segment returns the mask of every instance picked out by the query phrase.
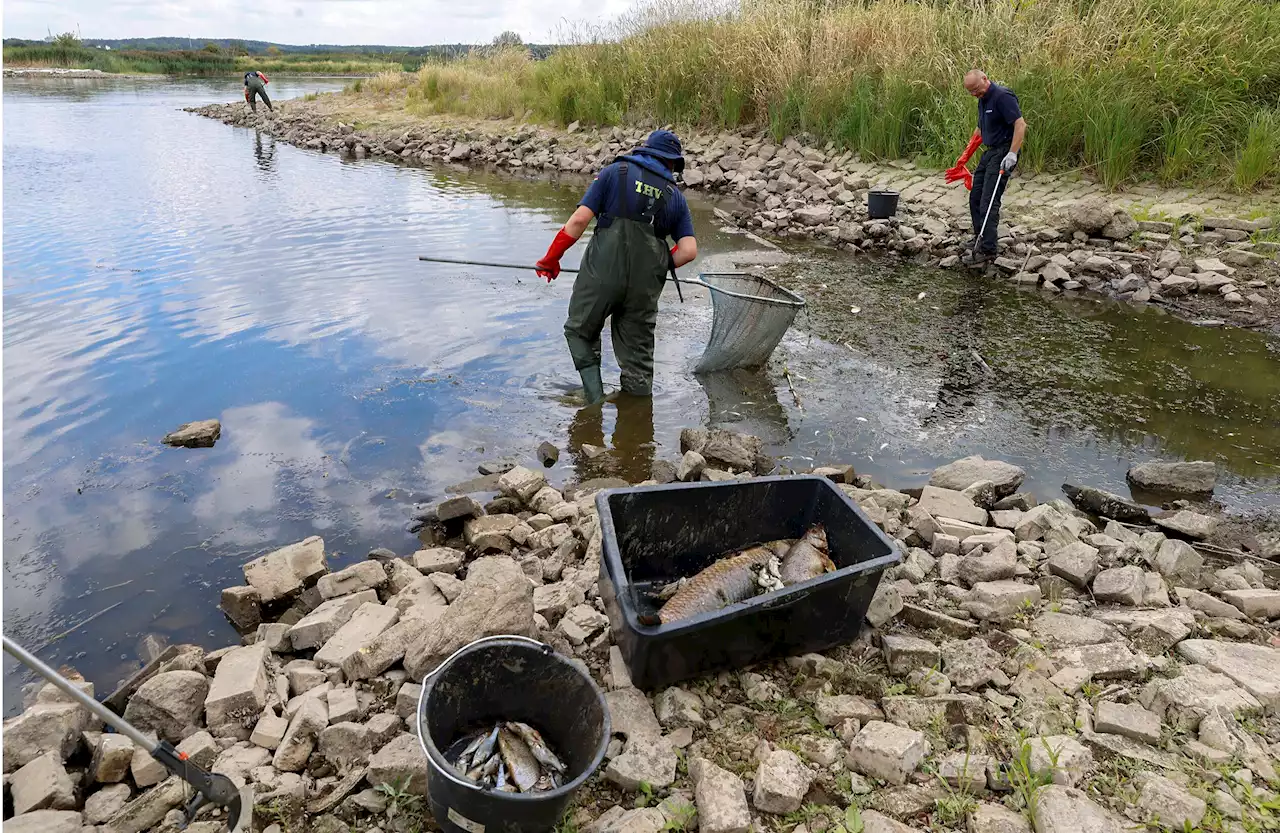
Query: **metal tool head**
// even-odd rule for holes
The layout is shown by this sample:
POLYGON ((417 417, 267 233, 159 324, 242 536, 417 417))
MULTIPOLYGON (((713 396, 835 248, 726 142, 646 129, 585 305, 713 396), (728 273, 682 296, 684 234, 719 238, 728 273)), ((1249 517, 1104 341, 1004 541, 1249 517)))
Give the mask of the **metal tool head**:
POLYGON ((210 773, 205 781, 198 788, 184 807, 185 821, 183 827, 192 822, 198 812, 205 804, 211 803, 227 808, 227 831, 235 831, 240 823, 243 807, 239 788, 228 776, 218 773, 210 773))

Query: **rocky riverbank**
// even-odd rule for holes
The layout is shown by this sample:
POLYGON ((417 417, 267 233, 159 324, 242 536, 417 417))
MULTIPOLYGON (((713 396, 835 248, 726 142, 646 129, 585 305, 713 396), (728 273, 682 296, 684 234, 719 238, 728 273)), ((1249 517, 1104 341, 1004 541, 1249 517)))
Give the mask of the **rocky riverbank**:
MULTIPOLYGON (((1139 303, 1161 303, 1189 319, 1261 327, 1280 327, 1280 243, 1263 238, 1272 233, 1273 218, 1200 215, 1193 203, 1164 203, 1152 209, 1168 219, 1138 221, 1111 201, 1081 189, 1047 190, 1037 180, 1013 184, 1006 199, 1008 220, 1000 226, 1001 256, 984 269, 1015 283, 1049 292, 1095 292, 1139 303)), ((922 172, 911 163, 881 165, 864 162, 852 154, 805 146, 794 138, 777 145, 759 134, 687 135, 685 187, 733 197, 732 222, 776 239, 812 239, 851 251, 886 252, 918 263, 965 269, 961 256, 971 235, 966 193, 959 185, 944 190, 940 172, 922 172), (883 186, 902 189, 897 217, 872 221, 867 214, 867 191, 883 186)), ((253 114, 241 104, 213 105, 190 110, 231 124, 262 129, 293 145, 361 157, 393 158, 412 163, 443 162, 528 173, 550 171, 590 173, 643 141, 644 129, 555 130, 519 124, 407 118, 401 109, 360 110, 361 101, 337 95, 283 103, 274 114, 253 114)))
MULTIPOLYGON (((597 833, 786 831, 790 833, 904 833, 916 829, 983 833, 1116 833, 1137 823, 1247 833, 1275 823, 1280 752, 1280 534, 1246 535, 1247 553, 1213 544, 1241 540, 1209 502, 1216 475, 1212 463, 1145 464, 1129 472, 1135 497, 1156 489, 1171 501, 1163 511, 1094 489, 1069 487, 1046 504, 1019 490, 1025 472, 1007 463, 968 457, 936 469, 924 489, 891 491, 843 464, 819 468, 895 542, 903 559, 883 575, 860 638, 826 653, 795 656, 646 693, 633 687, 600 596, 601 531, 593 497, 607 480, 554 489, 539 471, 509 464, 483 464, 470 492, 417 512, 423 548, 407 556, 377 549, 364 561, 332 572, 322 538, 308 538, 244 564, 244 584, 221 591, 221 609, 244 635, 243 644, 212 651, 185 644, 161 650, 106 700, 142 729, 174 743, 195 762, 253 788, 253 830, 414 831, 429 827, 424 760, 415 735, 419 681, 456 649, 484 635, 510 633, 536 637, 579 664, 606 690, 614 733, 604 766, 575 797, 563 829, 597 833)), ((51 686, 35 686, 3 732, 7 831, 176 831, 186 791, 149 756, 103 728, 51 686)), ((774 468, 757 438, 689 428, 681 436, 683 458, 655 465, 656 481, 747 479, 774 468)), ((212 833, 223 823, 207 808, 190 829, 212 833)))

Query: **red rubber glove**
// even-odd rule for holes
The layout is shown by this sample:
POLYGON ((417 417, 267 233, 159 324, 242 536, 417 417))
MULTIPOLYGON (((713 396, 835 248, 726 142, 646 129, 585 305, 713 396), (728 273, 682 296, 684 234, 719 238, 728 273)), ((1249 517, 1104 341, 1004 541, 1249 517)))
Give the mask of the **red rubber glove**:
POLYGON ((945 172, 945 181, 949 184, 954 182, 963 180, 967 190, 972 190, 972 174, 964 164, 957 164, 945 172))
POLYGON ((536 275, 546 278, 548 284, 560 274, 560 259, 567 250, 574 245, 576 239, 572 237, 562 228, 557 234, 544 257, 535 263, 536 275))
POLYGON ((975 132, 971 137, 965 150, 957 160, 956 166, 965 165, 980 146, 982 142, 980 133, 975 132))

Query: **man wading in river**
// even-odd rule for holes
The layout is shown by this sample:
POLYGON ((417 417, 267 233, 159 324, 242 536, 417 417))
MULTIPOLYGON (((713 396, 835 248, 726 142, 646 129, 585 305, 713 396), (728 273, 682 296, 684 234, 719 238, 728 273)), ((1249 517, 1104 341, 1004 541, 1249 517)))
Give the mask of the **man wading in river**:
POLYGON ((1009 89, 992 82, 983 71, 975 69, 968 72, 964 79, 965 90, 978 99, 978 125, 956 167, 964 166, 980 144, 986 147, 972 176, 973 186, 969 196, 970 209, 975 239, 971 248, 973 264, 980 264, 996 256, 1001 199, 1010 175, 1016 167, 1027 129, 1016 95, 1009 89))
POLYGON ((245 72, 244 79, 244 93, 245 99, 250 105, 252 110, 256 113, 256 98, 260 96, 270 111, 274 111, 264 86, 270 81, 263 73, 256 71, 245 72))
POLYGON ((658 130, 649 135, 644 145, 604 168, 589 187, 580 204, 536 266, 537 274, 551 281, 559 275, 561 256, 578 240, 594 217, 597 223, 573 288, 564 333, 576 367, 580 374, 587 405, 605 399, 601 371, 601 333, 606 319, 610 319, 614 350, 621 367, 621 391, 632 395, 649 396, 652 392, 656 319, 659 300, 668 271, 693 261, 698 253, 692 220, 685 198, 677 187, 674 174, 684 169, 680 140, 670 131, 658 130), (666 238, 673 238, 677 244, 668 251, 666 238))

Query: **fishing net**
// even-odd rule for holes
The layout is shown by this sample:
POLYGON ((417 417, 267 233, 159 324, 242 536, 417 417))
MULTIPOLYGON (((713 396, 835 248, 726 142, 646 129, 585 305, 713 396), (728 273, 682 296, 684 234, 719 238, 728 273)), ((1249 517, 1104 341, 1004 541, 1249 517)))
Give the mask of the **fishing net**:
POLYGON ((713 323, 708 343, 695 369, 699 373, 764 366, 805 302, 800 296, 763 277, 741 272, 701 273, 698 282, 710 289, 713 308, 713 323))

